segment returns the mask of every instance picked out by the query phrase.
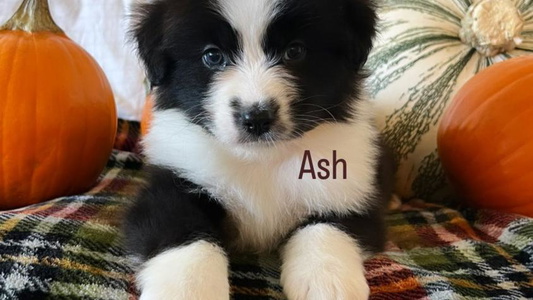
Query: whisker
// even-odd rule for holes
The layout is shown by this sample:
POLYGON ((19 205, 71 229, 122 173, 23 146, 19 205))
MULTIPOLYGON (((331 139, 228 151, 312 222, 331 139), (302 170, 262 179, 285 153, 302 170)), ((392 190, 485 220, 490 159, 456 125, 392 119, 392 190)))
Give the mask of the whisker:
POLYGON ((297 100, 292 103, 294 104, 299 103, 303 101, 309 100, 315 98, 323 97, 327 97, 329 95, 315 95, 311 96, 303 98, 297 99, 297 100))

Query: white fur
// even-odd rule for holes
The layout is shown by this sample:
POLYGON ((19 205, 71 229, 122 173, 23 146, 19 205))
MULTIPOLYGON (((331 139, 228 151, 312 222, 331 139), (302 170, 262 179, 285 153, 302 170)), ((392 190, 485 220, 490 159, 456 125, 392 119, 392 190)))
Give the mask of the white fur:
POLYGON ((288 141, 279 142, 270 147, 257 145, 226 145, 197 126, 190 123, 185 115, 176 110, 154 111, 152 126, 144 141, 145 154, 151 163, 172 168, 180 175, 203 187, 225 207, 237 226, 238 234, 235 246, 253 251, 270 250, 276 246, 282 236, 310 214, 324 214, 335 212, 342 214, 364 211, 368 206, 369 197, 375 193, 375 169, 377 154, 375 143, 377 133, 372 124, 371 110, 367 101, 357 101, 357 119, 349 123, 336 123, 324 124, 306 133, 303 137, 288 141), (347 163, 347 180, 340 178, 323 180, 313 179, 307 174, 302 180, 298 179, 305 150, 310 150, 316 168, 317 161, 323 158, 332 159, 332 151, 336 149, 338 158, 344 159, 347 163))
POLYGON ((286 137, 292 132, 293 125, 289 116, 289 103, 294 100, 297 93, 292 76, 284 68, 274 65, 277 58, 267 57, 264 51, 263 46, 265 31, 277 12, 276 5, 280 0, 218 0, 216 9, 232 26, 239 33, 240 51, 239 59, 216 76, 209 89, 206 109, 213 121, 213 125, 210 129, 220 140, 229 143, 234 143, 239 140, 240 134, 233 117, 233 110, 230 104, 232 100, 237 99, 243 107, 250 107, 255 104, 260 105, 273 98, 280 107, 278 124, 281 124, 274 129, 277 136, 286 137))
POLYGON ((216 4, 216 9, 232 26, 240 34, 243 52, 249 57, 251 61, 260 61, 264 54, 262 46, 263 38, 270 22, 274 19, 278 11, 277 7, 281 0, 218 0, 216 4))
POLYGON ((281 276, 281 283, 289 300, 358 300, 369 299, 369 287, 364 275, 365 271, 363 266, 364 254, 353 239, 345 233, 331 225, 320 224, 306 227, 297 231, 283 248, 281 253, 283 262, 281 276))
POLYGON ((199 241, 192 244, 166 251, 147 261, 137 275, 137 284, 142 292, 140 300, 229 300, 230 290, 228 276, 228 260, 223 250, 214 244, 204 241, 199 241))

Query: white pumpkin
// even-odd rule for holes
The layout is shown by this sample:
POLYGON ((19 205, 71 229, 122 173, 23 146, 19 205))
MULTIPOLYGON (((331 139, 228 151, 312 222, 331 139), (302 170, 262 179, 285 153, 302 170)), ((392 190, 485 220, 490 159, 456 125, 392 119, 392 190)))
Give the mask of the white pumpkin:
POLYGON ((436 140, 437 126, 448 103, 464 83, 478 72, 490 65, 509 58, 533 53, 533 0, 381 0, 379 9, 380 29, 377 40, 366 66, 371 73, 368 83, 370 94, 378 110, 379 123, 386 140, 395 152, 399 163, 396 192, 404 198, 418 197, 433 202, 448 202, 452 197, 439 163, 436 140))

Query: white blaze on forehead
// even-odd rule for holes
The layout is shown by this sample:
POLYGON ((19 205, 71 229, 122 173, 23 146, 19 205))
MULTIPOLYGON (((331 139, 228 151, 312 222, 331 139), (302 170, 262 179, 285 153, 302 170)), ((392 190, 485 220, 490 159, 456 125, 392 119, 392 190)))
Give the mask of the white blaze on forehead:
MULTIPOLYGON (((269 80, 269 75, 265 74, 272 64, 264 49, 264 44, 268 26, 274 19, 278 11, 277 7, 280 0, 217 0, 218 7, 218 11, 237 32, 239 41, 239 54, 235 65, 239 72, 245 76, 248 81, 240 83, 246 84, 251 88, 255 90, 260 91, 269 80)), ((244 97, 258 97, 261 95, 242 95, 244 97)), ((260 99, 241 99, 244 101, 257 101, 260 99)))
POLYGON ((231 25, 240 35, 240 40, 243 52, 248 55, 259 56, 263 54, 262 46, 267 27, 276 16, 278 4, 282 0, 217 0, 217 10, 231 25))

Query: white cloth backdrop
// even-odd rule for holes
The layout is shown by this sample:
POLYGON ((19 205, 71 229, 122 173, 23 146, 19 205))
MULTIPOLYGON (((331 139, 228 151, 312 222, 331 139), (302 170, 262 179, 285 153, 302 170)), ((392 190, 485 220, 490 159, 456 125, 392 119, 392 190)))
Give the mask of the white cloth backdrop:
MULTIPOLYGON (((128 9, 130 4, 134 0, 49 0, 52 14, 57 24, 65 31, 68 36, 79 44, 93 56, 104 70, 113 88, 117 105, 119 117, 131 120, 139 120, 145 93, 143 84, 144 74, 131 44, 127 42, 126 34, 128 9)), ((0 0, 0 24, 4 23, 16 10, 23 0, 0 0)))

